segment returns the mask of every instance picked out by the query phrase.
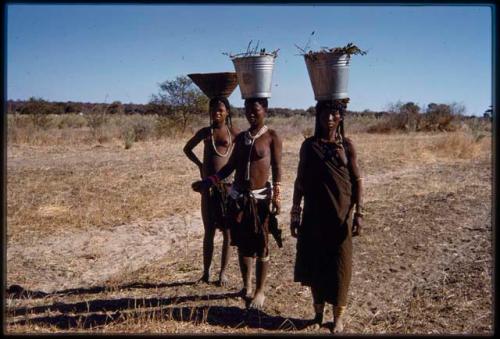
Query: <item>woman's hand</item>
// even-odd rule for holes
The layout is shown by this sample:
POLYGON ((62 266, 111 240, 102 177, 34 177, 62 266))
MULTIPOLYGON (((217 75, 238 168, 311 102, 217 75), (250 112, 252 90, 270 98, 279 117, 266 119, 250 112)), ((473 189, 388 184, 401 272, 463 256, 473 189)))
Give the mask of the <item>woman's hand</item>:
POLYGON ((363 215, 356 213, 354 213, 353 223, 352 230, 352 237, 361 235, 361 230, 363 227, 364 226, 363 215))
POLYGON ((281 201, 277 199, 273 199, 272 202, 272 213, 276 215, 279 215, 281 210, 281 201))
POLYGON ((300 225, 301 213, 301 209, 300 205, 293 205, 290 214, 291 218, 290 225, 290 229, 292 237, 297 238, 297 236, 298 232, 297 232, 300 225))
POLYGON ((192 185, 191 184, 193 190, 200 193, 208 189, 212 186, 212 181, 209 179, 205 179, 194 182, 192 185))
POLYGON ((291 236, 295 238, 297 238, 297 233, 299 225, 299 222, 297 222, 291 221, 290 226, 291 236))

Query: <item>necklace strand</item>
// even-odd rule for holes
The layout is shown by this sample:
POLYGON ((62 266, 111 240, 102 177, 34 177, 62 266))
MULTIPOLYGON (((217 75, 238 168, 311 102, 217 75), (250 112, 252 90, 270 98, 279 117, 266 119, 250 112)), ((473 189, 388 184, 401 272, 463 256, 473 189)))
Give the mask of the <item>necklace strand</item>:
POLYGON ((232 143, 232 139, 230 131, 228 126, 226 125, 225 124, 228 133, 229 139, 229 144, 228 149, 227 149, 225 154, 219 153, 216 147, 215 142, 214 133, 213 128, 210 129, 211 133, 211 137, 212 145, 216 154, 221 157, 227 157, 230 153, 232 149, 233 144, 232 143))
POLYGON ((247 181, 250 180, 250 161, 251 153, 255 140, 267 132, 268 128, 265 124, 256 134, 255 136, 251 136, 250 129, 246 132, 245 136, 246 138, 245 143, 250 146, 247 162, 247 166, 246 171, 245 178, 247 181))

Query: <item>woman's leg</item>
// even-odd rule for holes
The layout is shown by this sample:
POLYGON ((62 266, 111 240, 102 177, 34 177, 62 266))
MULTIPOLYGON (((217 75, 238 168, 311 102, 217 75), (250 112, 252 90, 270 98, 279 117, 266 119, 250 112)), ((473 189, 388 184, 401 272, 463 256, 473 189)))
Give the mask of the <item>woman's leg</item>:
POLYGON ((325 302, 323 297, 319 289, 315 287, 311 286, 311 292, 313 299, 313 304, 315 315, 314 319, 312 321, 312 325, 318 328, 320 327, 323 321, 323 318, 325 302))
POLYGON ((344 314, 346 307, 347 306, 343 306, 333 305, 332 309, 333 311, 334 318, 332 330, 333 333, 339 333, 343 331, 344 327, 344 318, 345 320, 344 314))
POLYGON ((230 232, 228 228, 225 228, 222 233, 223 233, 223 241, 221 257, 221 268, 219 278, 219 285, 222 286, 227 286, 227 279, 225 274, 228 263, 231 250, 230 243, 230 232))
POLYGON ((257 257, 256 262, 256 289, 255 294, 250 304, 250 308, 261 309, 263 306, 265 298, 265 294, 264 291, 266 286, 266 282, 267 274, 269 266, 269 254, 265 257, 257 257))
POLYGON ((202 196, 201 209, 202 215, 202 219, 204 226, 203 253, 203 274, 199 281, 207 283, 209 282, 210 268, 213 256, 214 246, 215 228, 212 221, 210 217, 209 204, 209 195, 205 192, 202 196))
POLYGON ((251 283, 252 277, 252 269, 254 261, 254 258, 249 256, 245 256, 238 248, 238 252, 239 264, 243 282, 243 288, 241 292, 243 296, 248 299, 252 297, 252 287, 251 283))

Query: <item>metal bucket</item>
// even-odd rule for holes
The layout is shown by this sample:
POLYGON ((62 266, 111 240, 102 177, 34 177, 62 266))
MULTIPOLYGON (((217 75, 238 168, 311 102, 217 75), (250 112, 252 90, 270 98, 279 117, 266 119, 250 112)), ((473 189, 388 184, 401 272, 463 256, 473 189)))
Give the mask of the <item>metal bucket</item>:
POLYGON ((315 53, 313 54, 307 54, 304 56, 310 79, 314 94, 316 100, 331 100, 348 98, 348 89, 349 67, 350 56, 348 54, 328 53, 315 53))
POLYGON ((232 59, 237 74, 238 82, 241 93, 242 99, 255 98, 271 98, 272 77, 275 55, 258 55, 256 56, 252 56, 236 57, 232 59))

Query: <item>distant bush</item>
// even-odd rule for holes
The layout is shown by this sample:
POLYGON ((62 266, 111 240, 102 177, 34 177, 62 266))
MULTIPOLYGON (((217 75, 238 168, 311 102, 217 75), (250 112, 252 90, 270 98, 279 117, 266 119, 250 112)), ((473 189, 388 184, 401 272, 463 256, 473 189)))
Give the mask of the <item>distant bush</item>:
POLYGON ((124 107, 120 101, 113 101, 106 109, 106 113, 109 114, 123 114, 124 112, 124 107))
POLYGON ((452 126, 452 123, 455 119, 459 112, 454 112, 452 106, 445 104, 438 104, 432 103, 428 105, 427 110, 422 116, 422 120, 419 126, 419 131, 449 131, 456 130, 456 128, 452 126))
POLYGON ((473 134, 462 132, 455 132, 453 133, 444 134, 442 138, 432 145, 428 146, 432 151, 437 154, 444 157, 464 159, 468 159, 472 158, 476 156, 480 153, 481 144, 480 142, 482 138, 475 138, 473 134))
POLYGON ((105 111, 102 107, 98 106, 94 106, 91 112, 84 115, 87 121, 87 125, 89 128, 94 139, 101 143, 109 140, 107 134, 104 129, 105 129, 104 125, 108 123, 109 119, 105 111))
POLYGON ((30 114, 29 116, 34 126, 38 127, 44 130, 49 129, 52 125, 52 119, 50 115, 41 113, 37 113, 35 114, 30 114))
POLYGON ((57 121, 57 125, 58 129, 73 128, 82 128, 87 126, 87 120, 84 115, 74 114, 65 114, 60 116, 59 115, 58 119, 54 119, 57 121))
POLYGON ((140 141, 144 141, 150 139, 154 134, 155 127, 155 123, 154 118, 148 116, 134 115, 129 116, 121 116, 119 123, 120 125, 120 136, 124 143, 126 149, 130 148, 134 142, 140 141))
POLYGON ((163 116, 157 116, 155 120, 155 134, 157 138, 168 137, 174 137, 178 135, 182 130, 181 123, 175 119, 171 117, 163 116))
POLYGON ((418 106, 411 102, 405 103, 398 102, 398 103, 391 105, 388 114, 385 114, 379 118, 379 122, 369 127, 366 132, 373 133, 386 133, 398 131, 422 131, 426 132, 433 131, 455 131, 460 128, 460 121, 464 119, 463 113, 465 112, 465 106, 456 103, 448 104, 437 104, 433 103, 429 104, 425 112, 421 113, 418 106))

